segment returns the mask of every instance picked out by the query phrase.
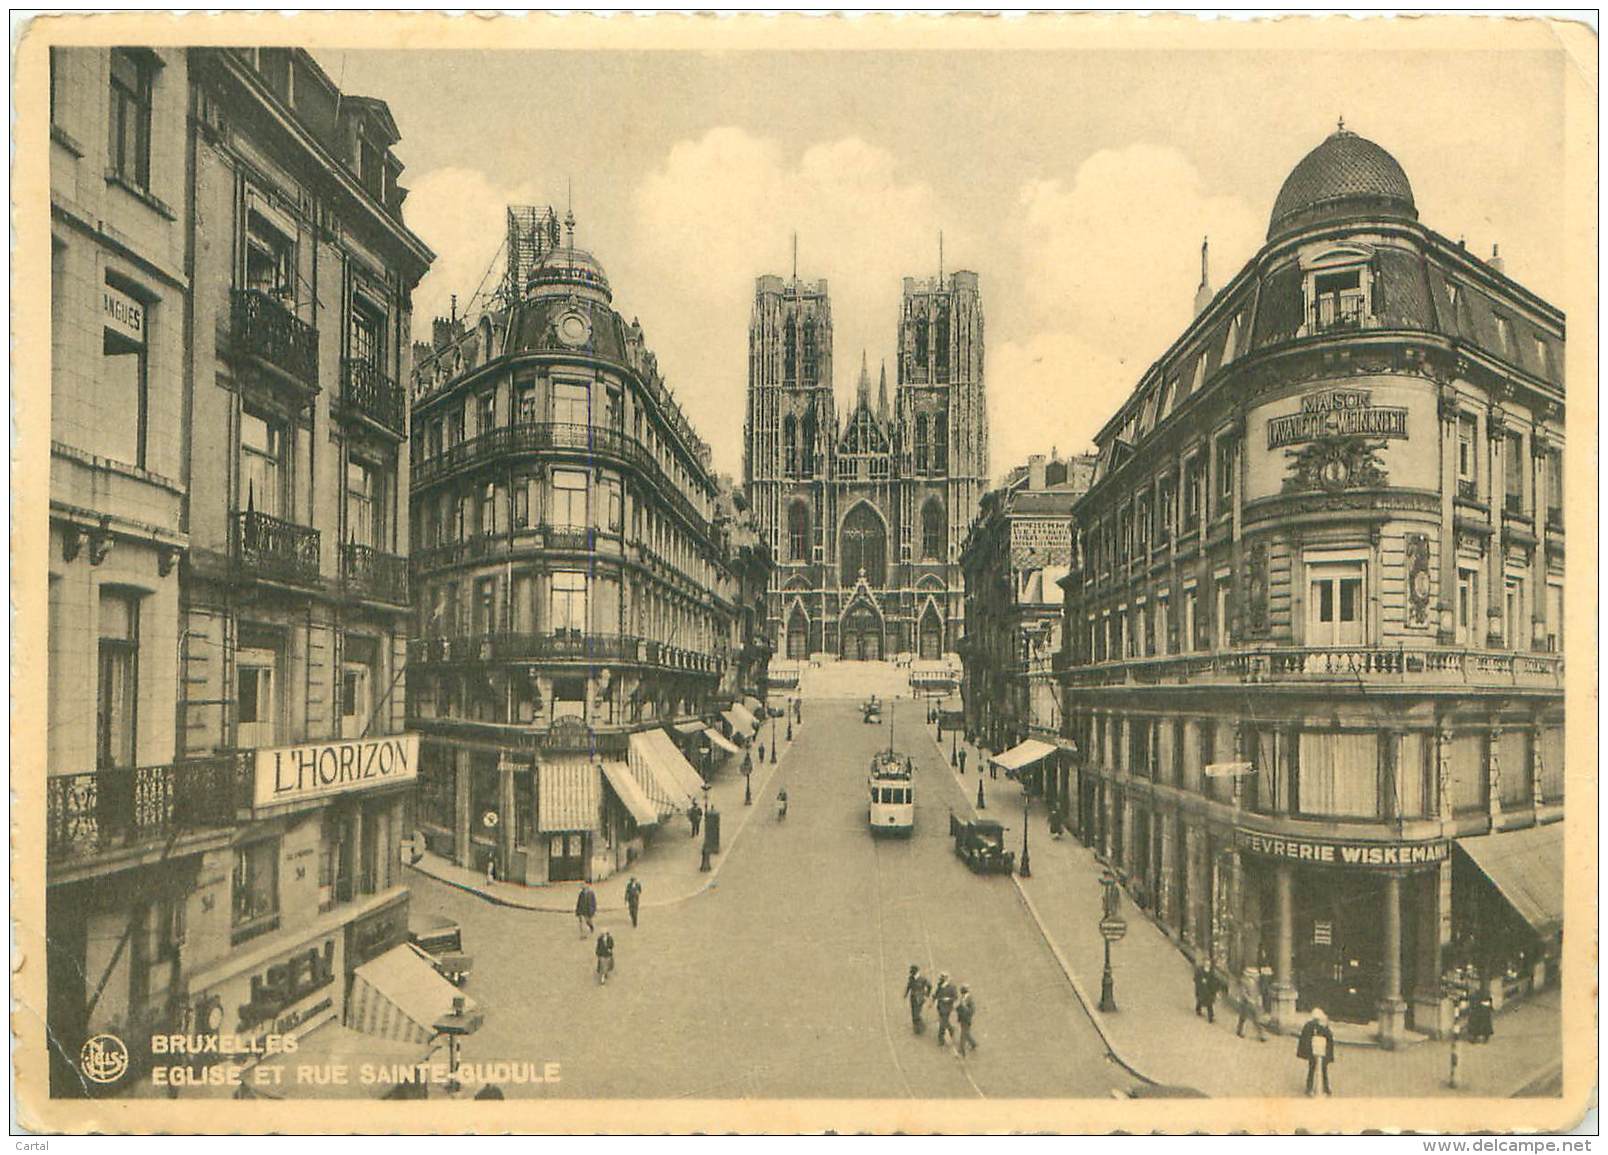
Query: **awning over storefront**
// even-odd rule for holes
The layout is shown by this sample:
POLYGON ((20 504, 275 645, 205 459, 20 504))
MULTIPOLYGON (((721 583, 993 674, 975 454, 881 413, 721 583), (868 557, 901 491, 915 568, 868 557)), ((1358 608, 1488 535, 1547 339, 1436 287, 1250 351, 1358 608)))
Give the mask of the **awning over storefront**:
POLYGON ((605 761, 601 763, 603 774, 609 786, 630 813, 639 826, 655 826, 659 820, 658 810, 635 779, 626 763, 614 761, 605 761))
POLYGON ((710 729, 705 733, 712 743, 730 754, 735 754, 741 752, 739 747, 714 729, 710 729))
POLYGON ((757 718, 740 702, 732 705, 724 714, 727 720, 733 724, 734 728, 745 734, 751 733, 757 726, 757 718))
POLYGON ((550 761, 543 759, 537 770, 538 798, 538 829, 541 833, 590 831, 598 828, 601 802, 601 775, 597 763, 582 759, 561 759, 550 761))
POLYGON ((631 735, 629 746, 630 764, 648 795, 661 805, 677 811, 685 810, 690 801, 698 797, 703 789, 703 780, 687 761, 664 730, 656 728, 631 735))
POLYGON ((346 1017, 351 1027, 380 1038, 425 1044, 436 1034, 435 1023, 452 1012, 454 998, 463 998, 466 1016, 478 1014, 477 1003, 440 975, 421 949, 405 942, 356 969, 346 1017))
POLYGON ((1521 830, 1457 840, 1456 844, 1487 877, 1518 914, 1544 938, 1557 933, 1562 927, 1564 862, 1562 822, 1521 830))
POLYGON ((1039 761, 1048 755, 1054 753, 1056 748, 1050 744, 1033 739, 1027 739, 1008 750, 991 758, 994 763, 1008 772, 1014 772, 1039 761))
POLYGON ((689 736, 700 734, 709 728, 703 722, 695 720, 675 723, 674 728, 678 733, 689 736))
POLYGON ((752 696, 745 696, 742 700, 743 707, 755 718, 762 718, 766 716, 766 710, 762 703, 752 696))

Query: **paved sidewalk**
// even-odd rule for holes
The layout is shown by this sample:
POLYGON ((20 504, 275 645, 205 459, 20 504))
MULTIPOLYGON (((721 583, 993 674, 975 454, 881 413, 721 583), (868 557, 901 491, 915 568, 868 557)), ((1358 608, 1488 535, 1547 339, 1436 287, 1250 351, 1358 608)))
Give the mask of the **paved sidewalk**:
MULTIPOLYGON (((707 799, 722 816, 721 853, 712 856, 710 873, 700 872, 702 836, 691 838, 688 818, 674 814, 650 838, 638 860, 593 886, 600 911, 625 909, 624 888, 633 874, 643 886, 642 907, 660 907, 678 903, 714 887, 723 863, 751 821, 774 820, 774 802, 768 788, 774 775, 785 767, 786 760, 810 718, 806 704, 804 721, 794 725, 794 742, 785 741, 786 719, 777 719, 778 752, 776 765, 770 762, 770 725, 762 727, 760 740, 767 746, 764 765, 758 762, 758 741, 752 747, 755 757, 752 786, 753 805, 745 807, 741 755, 729 755, 716 774, 707 799)), ((483 873, 464 868, 428 852, 411 865, 415 870, 498 904, 535 911, 573 914, 579 883, 565 881, 537 888, 503 880, 488 884, 483 873)))
MULTIPOLYGON (((1195 1088, 1213 1097, 1304 1095, 1306 1062, 1296 1059, 1294 1036, 1269 1035, 1267 1042, 1235 1037, 1236 1010, 1227 998, 1220 999, 1215 1025, 1193 1014, 1192 964, 1175 943, 1124 895, 1122 913, 1128 924, 1127 936, 1112 949, 1116 1014, 1102 1014, 1097 1008, 1103 962, 1103 942, 1095 928, 1101 916, 1101 862, 1070 834, 1051 838, 1046 809, 1035 800, 1028 810, 1032 877, 1015 879, 1020 894, 1116 1060, 1146 1080, 1195 1088)), ((1336 1097, 1512 1096, 1561 1064, 1561 1005, 1555 989, 1499 1013, 1491 1043, 1461 1048, 1458 1089, 1448 1087, 1450 1043, 1425 1039, 1394 1051, 1339 1039, 1330 1077, 1336 1097)), ((974 810, 979 768, 983 770, 987 814, 1020 829, 1022 787, 1002 776, 990 779, 977 748, 968 744, 965 774, 954 773, 974 810)))

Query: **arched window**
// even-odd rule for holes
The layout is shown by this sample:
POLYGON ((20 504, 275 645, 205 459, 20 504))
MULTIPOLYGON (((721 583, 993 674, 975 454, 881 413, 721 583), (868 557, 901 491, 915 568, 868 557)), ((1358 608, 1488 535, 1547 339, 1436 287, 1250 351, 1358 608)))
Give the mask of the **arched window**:
POLYGON ((813 477, 816 471, 815 454, 815 448, 817 441, 817 427, 815 413, 811 410, 806 413, 803 422, 803 441, 801 457, 802 475, 806 477, 813 477))
POLYGON ((810 552, 810 521, 808 505, 803 501, 798 499, 789 505, 788 516, 789 561, 808 561, 810 552))
POLYGON ((795 380, 796 372, 796 327, 794 318, 789 316, 785 322, 783 338, 784 344, 784 380, 789 381, 795 380))
POLYGON ((932 472, 942 475, 949 472, 949 451, 947 413, 941 413, 934 416, 933 428, 932 472))
POLYGON ((943 560, 946 556, 946 521, 942 504, 937 498, 928 498, 922 509, 922 555, 924 559, 932 559, 943 560))
POLYGON ((926 474, 928 467, 928 420, 925 414, 917 414, 915 428, 915 469, 918 474, 926 474))
POLYGON ((796 476, 798 470, 797 437, 797 424, 796 419, 793 415, 789 415, 784 418, 783 426, 784 436, 784 475, 789 476, 796 476))
POLYGON ((886 533, 883 522, 869 504, 861 502, 853 508, 843 522, 840 551, 842 583, 846 586, 852 585, 857 581, 862 570, 869 584, 880 588, 885 581, 886 533))

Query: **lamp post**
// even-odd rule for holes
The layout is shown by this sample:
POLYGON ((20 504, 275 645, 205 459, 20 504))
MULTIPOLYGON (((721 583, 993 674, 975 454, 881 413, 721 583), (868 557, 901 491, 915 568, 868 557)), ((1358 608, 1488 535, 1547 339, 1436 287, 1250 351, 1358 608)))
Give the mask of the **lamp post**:
POLYGON ((1019 865, 1019 876, 1023 878, 1031 877, 1028 824, 1029 826, 1029 796, 1024 785, 1023 797, 1024 805, 1023 836, 1023 844, 1021 857, 1019 865))
POLYGON ((773 765, 777 763, 777 745, 776 722, 773 715, 771 721, 770 763, 773 765))
POLYGON ((984 784, 981 774, 979 776, 976 806, 978 810, 986 809, 986 803, 984 793, 984 784))
POLYGON ((951 734, 952 741, 951 756, 951 763, 952 767, 958 767, 958 750, 956 740, 956 733, 952 729, 951 734))
POLYGON ((1125 936, 1126 922, 1120 915, 1120 896, 1115 875, 1108 870, 1099 879, 1103 888, 1102 901, 1103 916, 1099 923, 1099 930, 1104 941, 1104 965, 1102 974, 1099 1010, 1104 1013, 1115 1013, 1118 1009, 1114 996, 1114 982, 1111 961, 1111 945, 1125 936))
POLYGON ((460 1088, 457 1079, 459 1064, 458 1038, 474 1033, 483 1022, 480 1012, 465 1013, 466 1000, 463 996, 453 997, 451 1012, 444 1015, 433 1024, 437 1036, 446 1035, 448 1043, 448 1077, 446 1088, 449 1094, 456 1094, 460 1088))

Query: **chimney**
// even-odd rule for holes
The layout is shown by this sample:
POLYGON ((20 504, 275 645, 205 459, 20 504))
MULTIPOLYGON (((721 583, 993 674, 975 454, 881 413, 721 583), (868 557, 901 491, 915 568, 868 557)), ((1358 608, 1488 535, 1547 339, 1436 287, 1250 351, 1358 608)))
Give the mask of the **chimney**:
POLYGON ((1499 245, 1493 241, 1492 253, 1488 263, 1491 268, 1500 273, 1505 273, 1505 265, 1499 253, 1499 245))
POLYGON ((1194 299, 1194 315, 1198 317, 1209 306, 1214 294, 1209 282, 1208 261, 1208 250, 1209 238, 1203 238, 1201 249, 1201 278, 1194 299))
POLYGON ((1028 489, 1036 491, 1045 489, 1046 483, 1046 457, 1042 454, 1034 454, 1028 458, 1028 489))

